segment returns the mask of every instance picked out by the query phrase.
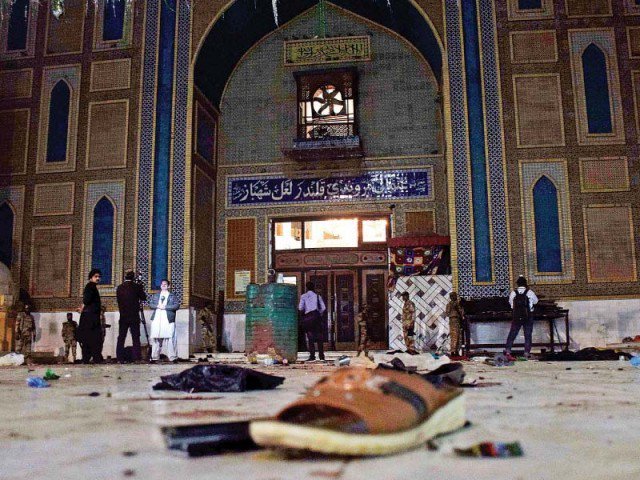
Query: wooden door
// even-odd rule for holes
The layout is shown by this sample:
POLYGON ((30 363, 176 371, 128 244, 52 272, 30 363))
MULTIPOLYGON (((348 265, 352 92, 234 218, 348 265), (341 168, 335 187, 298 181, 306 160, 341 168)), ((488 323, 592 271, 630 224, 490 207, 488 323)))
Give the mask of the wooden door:
POLYGON ((357 305, 357 291, 358 285, 356 272, 351 270, 346 270, 342 271, 332 272, 334 292, 333 305, 335 324, 334 332, 335 340, 335 348, 338 350, 354 350, 357 348, 356 339, 357 338, 356 331, 355 316, 357 305))
POLYGON ((388 348, 388 317, 387 294, 387 270, 383 269, 372 269, 362 271, 362 303, 369 305, 370 327, 368 333, 370 349, 384 349, 388 348))

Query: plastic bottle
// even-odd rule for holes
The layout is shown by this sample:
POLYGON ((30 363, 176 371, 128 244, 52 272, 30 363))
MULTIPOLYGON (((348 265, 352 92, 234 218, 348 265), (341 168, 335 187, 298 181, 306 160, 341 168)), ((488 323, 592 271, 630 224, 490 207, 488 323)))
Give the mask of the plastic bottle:
POLYGON ((28 386, 30 387, 37 388, 46 388, 50 387, 50 384, 45 380, 39 377, 28 377, 26 381, 28 386))

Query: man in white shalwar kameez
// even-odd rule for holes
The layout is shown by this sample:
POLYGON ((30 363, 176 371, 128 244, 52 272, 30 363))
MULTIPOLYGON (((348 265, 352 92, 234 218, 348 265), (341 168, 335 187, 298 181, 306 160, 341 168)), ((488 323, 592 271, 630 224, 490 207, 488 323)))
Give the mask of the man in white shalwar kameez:
POLYGON ((177 342, 175 328, 176 311, 180 308, 176 296, 169 291, 170 282, 167 280, 162 280, 161 285, 161 291, 151 296, 149 300, 149 305, 154 311, 151 317, 151 324, 150 337, 152 350, 151 357, 152 362, 159 361, 161 352, 168 357, 170 361, 177 361, 177 342))

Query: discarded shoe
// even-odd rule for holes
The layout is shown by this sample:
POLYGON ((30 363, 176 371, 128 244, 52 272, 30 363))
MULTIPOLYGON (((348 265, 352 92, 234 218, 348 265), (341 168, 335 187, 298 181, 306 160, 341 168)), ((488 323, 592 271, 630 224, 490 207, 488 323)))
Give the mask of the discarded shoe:
POLYGON ((464 398, 460 389, 437 389, 418 375, 387 369, 367 369, 345 367, 322 379, 301 399, 282 410, 275 419, 251 422, 250 435, 258 445, 289 450, 302 450, 342 456, 360 456, 387 455, 411 449, 423 445, 430 438, 456 430, 465 424, 464 398))
POLYGON ((457 362, 442 365, 435 370, 421 376, 436 387, 449 386, 459 386, 463 382, 465 375, 464 369, 462 364, 457 362))

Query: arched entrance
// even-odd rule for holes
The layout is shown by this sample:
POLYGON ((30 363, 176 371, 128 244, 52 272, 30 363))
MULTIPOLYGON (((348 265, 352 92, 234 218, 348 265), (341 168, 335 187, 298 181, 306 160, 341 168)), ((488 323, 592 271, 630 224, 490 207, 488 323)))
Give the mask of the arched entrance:
POLYGON ((326 339, 332 346, 350 348, 354 340, 354 316, 360 305, 382 299, 379 312, 379 347, 387 346, 385 290, 388 261, 386 242, 391 233, 404 233, 423 226, 425 233, 449 234, 448 180, 446 163, 442 45, 427 17, 412 2, 377 2, 334 1, 319 12, 315 1, 289 2, 277 11, 279 27, 274 23, 274 12, 263 2, 237 0, 218 16, 201 42, 193 64, 193 177, 192 219, 194 223, 192 295, 206 300, 214 295, 205 285, 214 278, 216 291, 224 289, 229 322, 238 321, 233 315, 243 313, 243 282, 264 281, 269 267, 301 286, 310 279, 320 286, 329 306, 326 339), (202 267, 201 260, 215 247, 215 272, 202 267), (367 229, 377 222, 386 225, 373 242, 367 229), (308 62, 300 58, 308 46, 321 56, 308 62), (371 49, 370 56, 348 57, 359 49, 371 49), (325 46, 336 48, 338 58, 327 58, 325 46), (328 37, 309 38, 324 29, 328 37), (323 110, 329 96, 336 101, 323 110), (216 232, 214 243, 208 235, 212 230, 216 232))

